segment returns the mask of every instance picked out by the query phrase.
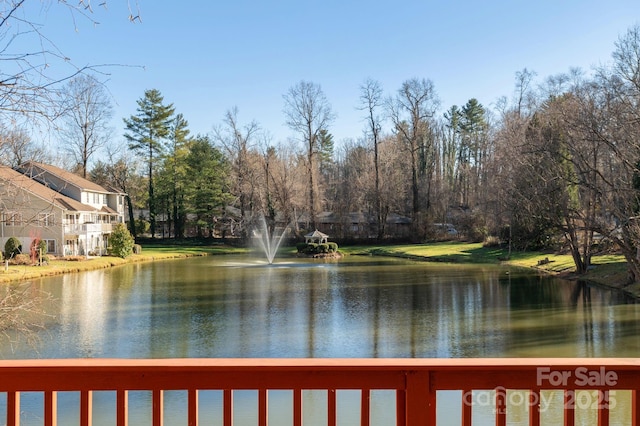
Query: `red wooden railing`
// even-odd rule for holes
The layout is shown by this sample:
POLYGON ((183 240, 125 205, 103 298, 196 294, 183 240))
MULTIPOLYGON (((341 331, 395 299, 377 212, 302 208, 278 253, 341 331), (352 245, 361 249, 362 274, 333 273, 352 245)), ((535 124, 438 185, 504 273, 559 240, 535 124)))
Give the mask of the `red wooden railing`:
POLYGON ((464 425, 471 425, 473 408, 466 397, 473 390, 495 390, 495 424, 506 425, 508 409, 507 390, 525 390, 529 396, 529 425, 539 425, 541 392, 558 389, 564 391, 566 404, 561 409, 567 426, 574 425, 575 391, 582 389, 593 391, 598 398, 588 408, 597 410, 598 426, 609 425, 610 392, 626 390, 631 392, 629 411, 625 416, 631 425, 640 426, 640 359, 499 359, 166 359, 152 360, 118 359, 22 360, 0 361, 0 392, 6 392, 7 410, 7 425, 20 425, 20 392, 42 392, 44 396, 44 426, 57 426, 57 392, 75 391, 80 393, 80 426, 92 425, 92 391, 116 391, 116 424, 120 426, 128 425, 129 391, 147 390, 152 393, 152 425, 163 425, 164 391, 182 390, 187 392, 187 417, 189 426, 197 426, 199 421, 198 392, 202 390, 221 390, 223 394, 223 425, 232 425, 233 405, 232 391, 250 389, 258 392, 258 426, 267 426, 268 391, 273 390, 289 390, 293 392, 293 425, 300 426, 303 420, 302 391, 318 389, 327 391, 328 425, 336 425, 336 390, 360 389, 360 425, 369 425, 371 420, 370 397, 372 390, 384 389, 396 391, 396 425, 436 425, 437 391, 462 390, 461 413, 457 413, 464 425))

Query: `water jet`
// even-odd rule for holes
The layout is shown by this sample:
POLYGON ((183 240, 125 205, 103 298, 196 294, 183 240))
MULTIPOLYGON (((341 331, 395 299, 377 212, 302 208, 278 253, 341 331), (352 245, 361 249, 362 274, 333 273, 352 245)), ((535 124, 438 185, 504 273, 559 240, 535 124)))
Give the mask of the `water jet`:
POLYGON ((268 264, 272 264, 278 249, 281 243, 288 231, 289 227, 287 224, 280 234, 277 233, 274 228, 273 232, 270 232, 265 217, 261 216, 258 221, 258 227, 252 231, 253 237, 257 240, 257 244, 262 250, 266 257, 268 264))

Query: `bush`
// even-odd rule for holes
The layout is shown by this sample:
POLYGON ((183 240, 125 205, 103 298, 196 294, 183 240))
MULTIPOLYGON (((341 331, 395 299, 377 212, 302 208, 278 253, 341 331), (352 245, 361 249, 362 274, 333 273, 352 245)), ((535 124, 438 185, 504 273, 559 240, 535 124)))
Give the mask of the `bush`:
POLYGON ((11 259, 10 263, 14 265, 31 265, 32 261, 30 256, 26 254, 17 254, 11 259))
POLYGON ((338 248, 337 243, 331 242, 319 244, 315 243, 297 243, 296 246, 298 253, 311 254, 324 254, 337 252, 338 248))
POLYGON ((77 255, 69 255, 61 258, 61 260, 66 261, 85 261, 86 259, 86 257, 85 256, 77 255))
POLYGON ((135 241, 130 232, 123 223, 117 223, 114 227, 109 239, 110 245, 111 246, 110 253, 114 256, 125 258, 129 256, 133 253, 133 248, 135 244, 135 241))
POLYGON ((31 243, 30 250, 30 254, 32 263, 38 263, 41 259, 43 262, 47 262, 46 258, 47 248, 47 242, 39 238, 34 238, 31 243))
POLYGON ((502 244, 501 243, 500 239, 496 236, 488 236, 484 239, 483 243, 483 247, 488 248, 494 248, 498 247, 502 244))
POLYGON ((134 244, 133 249, 133 254, 141 254, 142 252, 142 246, 138 244, 134 244))
POLYGON ((5 256, 8 258, 14 257, 22 252, 22 247, 20 241, 15 237, 10 237, 5 244, 4 250, 5 252, 5 256))

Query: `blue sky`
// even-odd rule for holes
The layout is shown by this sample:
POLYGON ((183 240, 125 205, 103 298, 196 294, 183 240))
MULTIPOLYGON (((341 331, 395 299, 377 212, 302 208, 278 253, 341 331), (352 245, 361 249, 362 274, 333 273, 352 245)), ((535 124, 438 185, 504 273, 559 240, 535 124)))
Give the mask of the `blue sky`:
POLYGON ((123 132, 122 118, 135 114, 136 102, 146 89, 157 88, 189 122, 192 133, 208 133, 221 122, 226 111, 237 105, 241 124, 255 120, 272 135, 274 144, 293 135, 284 124, 283 93, 303 79, 321 86, 337 117, 330 130, 336 141, 361 137, 364 126, 362 112, 357 110, 360 85, 368 78, 379 80, 386 94, 393 95, 404 80, 415 77, 432 79, 444 110, 454 104, 462 105, 474 97, 489 108, 500 96, 510 96, 513 92, 515 73, 525 67, 538 73, 539 79, 577 67, 585 69, 610 61, 615 41, 632 26, 640 22, 640 2, 636 0, 597 0, 480 1, 466 0, 385 2, 372 0, 274 1, 240 0, 228 1, 194 0, 190 1, 138 0, 141 22, 129 23, 126 0, 108 0, 108 9, 100 8, 94 0, 94 18, 101 23, 96 26, 77 17, 75 26, 68 13, 54 4, 39 16, 46 33, 75 65, 120 64, 102 69, 109 73, 107 85, 114 99, 116 136, 120 139, 123 132))

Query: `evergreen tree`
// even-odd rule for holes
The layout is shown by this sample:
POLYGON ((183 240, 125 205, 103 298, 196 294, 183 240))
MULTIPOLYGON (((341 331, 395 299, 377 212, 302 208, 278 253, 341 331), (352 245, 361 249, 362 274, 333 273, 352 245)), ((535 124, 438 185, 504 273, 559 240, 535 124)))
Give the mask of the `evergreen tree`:
POLYGON ((444 135, 442 143, 441 155, 442 173, 443 179, 447 186, 446 191, 452 194, 451 198, 449 202, 455 201, 459 203, 461 198, 459 196, 455 199, 455 178, 456 180, 458 154, 460 147, 460 140, 462 112, 457 105, 453 105, 444 113, 446 133, 444 135))
POLYGON ((125 137, 129 143, 129 149, 145 157, 148 168, 148 202, 151 236, 155 237, 156 223, 156 200, 154 194, 154 169, 156 158, 163 153, 163 142, 169 135, 174 112, 173 104, 165 105, 163 97, 157 89, 146 90, 143 98, 137 101, 138 106, 136 115, 132 115, 129 119, 123 119, 126 126, 125 137))
POLYGON ((228 178, 229 164, 222 152, 213 145, 207 136, 197 136, 190 144, 190 151, 185 160, 189 179, 185 191, 185 201, 188 205, 188 211, 196 214, 198 219, 198 231, 201 237, 203 228, 208 230, 209 236, 213 236, 213 230, 216 218, 224 214, 224 207, 231 199, 228 189, 228 178))
POLYGON ((470 196, 474 195, 476 203, 485 160, 487 153, 487 134, 488 126, 486 118, 486 111, 476 98, 471 98, 462 108, 461 113, 460 127, 462 139, 459 154, 459 161, 461 169, 459 178, 462 195, 462 205, 470 205, 472 200, 470 196))
POLYGON ((129 256, 133 253, 133 248, 135 244, 135 240, 123 223, 119 223, 114 225, 109 241, 111 249, 111 254, 118 257, 125 258, 129 256))
POLYGON ((167 200, 166 206, 168 215, 171 219, 173 223, 173 233, 175 239, 184 238, 184 226, 186 219, 184 200, 184 188, 189 177, 186 171, 186 165, 185 160, 189 152, 189 145, 190 141, 188 123, 182 114, 177 114, 171 124, 170 133, 167 139, 166 151, 161 171, 158 177, 158 181, 159 192, 162 192, 161 196, 167 200))
POLYGON ((323 128, 319 133, 318 138, 318 151, 319 169, 322 174, 325 174, 333 162, 334 144, 333 135, 323 128))

